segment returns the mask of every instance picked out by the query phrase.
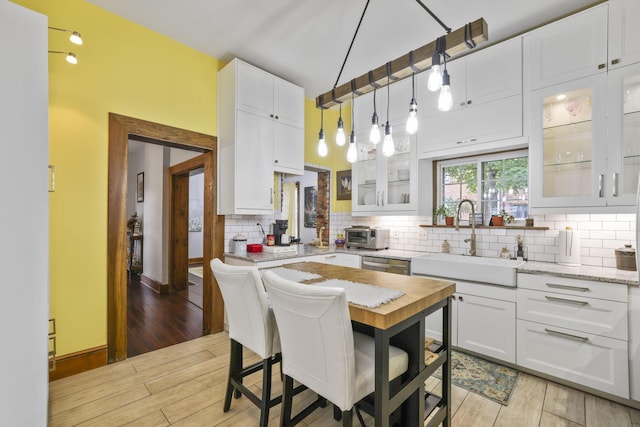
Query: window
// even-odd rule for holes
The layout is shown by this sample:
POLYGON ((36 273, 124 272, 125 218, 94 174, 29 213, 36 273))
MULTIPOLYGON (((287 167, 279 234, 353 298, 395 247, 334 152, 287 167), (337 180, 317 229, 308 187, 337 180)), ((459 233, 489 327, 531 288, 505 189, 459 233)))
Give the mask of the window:
MULTIPOLYGON (((444 205, 449 212, 454 213, 460 200, 469 199, 474 202, 476 215, 481 213, 483 224, 488 224, 491 216, 499 213, 503 210, 512 215, 515 220, 525 220, 528 215, 528 154, 526 149, 518 151, 442 161, 438 162, 438 175, 437 206, 444 205)), ((469 220, 470 210, 468 204, 464 204, 460 216, 460 220, 469 220)))

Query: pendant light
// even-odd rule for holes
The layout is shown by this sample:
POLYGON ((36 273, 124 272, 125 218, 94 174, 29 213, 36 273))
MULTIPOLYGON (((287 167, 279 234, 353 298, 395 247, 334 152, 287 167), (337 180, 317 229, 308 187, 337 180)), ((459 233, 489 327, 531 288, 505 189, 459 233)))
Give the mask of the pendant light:
POLYGON ((340 113, 337 125, 336 142, 337 146, 342 146, 346 143, 346 139, 344 131, 343 118, 342 120, 341 110, 342 104, 340 104, 340 113))
POLYGON ((317 152, 320 157, 326 157, 328 153, 328 148, 325 139, 325 133, 323 129, 323 114, 324 110, 325 109, 321 108, 321 127, 319 133, 318 145, 317 152))
POLYGON ((377 88, 374 88, 373 101, 374 107, 374 111, 371 120, 372 124, 369 137, 369 141, 374 144, 378 144, 381 139, 380 131, 379 122, 378 116, 376 110, 376 94, 377 88))
POLYGON ((410 102, 409 115, 407 120, 405 129, 408 134, 411 135, 415 134, 418 130, 417 105, 415 98, 415 73, 412 73, 412 98, 410 102))
POLYGON ((429 73, 427 85, 428 91, 435 92, 441 89, 443 76, 440 65, 440 58, 441 42, 442 38, 438 38, 436 41, 436 48, 433 54, 432 59, 432 64, 431 69, 429 73))
POLYGON ((354 130, 355 126, 355 116, 354 109, 355 111, 354 96, 354 92, 352 92, 352 101, 351 106, 352 112, 351 123, 352 125, 350 137, 349 146, 347 153, 347 161, 350 163, 354 163, 357 159, 357 155, 356 138, 354 130))
POLYGON ((389 105, 390 101, 389 86, 389 72, 387 75, 387 93, 388 91, 387 100, 387 120, 385 124, 385 134, 383 142, 382 152, 384 156, 389 157, 395 153, 395 149, 392 134, 392 128, 389 122, 389 105))
POLYGON ((449 111, 453 105, 453 101, 450 86, 450 77, 447 71, 446 66, 446 58, 445 56, 444 65, 444 69, 442 79, 442 85, 438 101, 438 109, 444 112, 449 111))

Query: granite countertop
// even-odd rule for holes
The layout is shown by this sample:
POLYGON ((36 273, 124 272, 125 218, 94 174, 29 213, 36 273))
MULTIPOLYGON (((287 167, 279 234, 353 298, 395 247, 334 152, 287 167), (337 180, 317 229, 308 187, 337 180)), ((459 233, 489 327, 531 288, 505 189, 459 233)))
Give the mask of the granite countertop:
MULTIPOLYGON (((517 273, 538 274, 545 274, 560 277, 615 283, 633 286, 639 286, 638 271, 629 271, 608 267, 582 266, 565 266, 550 262, 528 261, 517 269, 517 273)), ((225 257, 231 257, 258 263, 284 259, 299 258, 308 256, 337 253, 344 253, 365 256, 373 256, 406 260, 411 260, 412 257, 423 255, 425 252, 390 249, 382 250, 354 249, 338 248, 334 245, 330 245, 328 249, 320 249, 314 246, 306 245, 297 245, 297 252, 275 253, 248 253, 244 255, 236 255, 232 253, 225 253, 225 257)))
POLYGON ((609 267, 583 266, 565 266, 554 263, 544 262, 529 261, 517 269, 517 273, 540 274, 546 274, 561 277, 623 284, 633 286, 638 286, 638 271, 633 271, 621 270, 609 267))
POLYGON ((266 252, 254 253, 248 253, 245 255, 237 255, 233 253, 225 253, 224 256, 250 261, 258 263, 282 259, 296 258, 310 256, 337 253, 342 253, 366 256, 373 256, 406 260, 410 260, 412 257, 424 254, 424 252, 411 251, 392 249, 379 250, 357 249, 353 249, 339 248, 332 244, 326 249, 319 249, 318 247, 309 245, 297 245, 297 252, 270 253, 266 252))

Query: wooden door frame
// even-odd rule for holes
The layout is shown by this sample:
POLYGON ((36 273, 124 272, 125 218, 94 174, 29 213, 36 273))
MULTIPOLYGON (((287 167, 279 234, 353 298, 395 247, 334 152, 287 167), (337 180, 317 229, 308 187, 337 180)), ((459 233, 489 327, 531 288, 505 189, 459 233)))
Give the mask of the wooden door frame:
MULTIPOLYGON (((189 172, 198 169, 207 169, 208 163, 213 159, 207 154, 203 154, 170 167, 168 170, 169 210, 169 241, 172 242, 169 247, 169 253, 168 274, 171 290, 171 292, 179 291, 185 289, 188 284, 188 251, 186 258, 178 256, 175 246, 178 240, 185 240, 188 247, 188 231, 186 238, 179 232, 177 225, 177 221, 181 221, 180 225, 188 226, 188 199, 182 201, 178 207, 176 201, 176 185, 186 185, 187 193, 189 185, 189 172), (183 223, 181 216, 176 214, 177 210, 183 209, 186 201, 187 208, 187 214, 183 223), (184 279, 182 286, 176 286, 178 278, 184 279), (181 184, 181 181, 186 178, 186 182, 181 184)), ((206 257, 203 252, 203 267, 208 267, 204 264, 204 260, 211 259, 206 257)))
MULTIPOLYGON (((215 257, 222 258, 224 250, 224 216, 217 215, 216 208, 217 183, 215 178, 217 171, 217 141, 216 137, 113 113, 109 113, 108 158, 108 231, 107 254, 107 342, 109 363, 126 359, 127 353, 127 283, 126 260, 126 221, 128 154, 128 142, 130 138, 158 143, 179 148, 197 148, 207 152, 209 160, 205 166, 205 184, 203 230, 203 256, 205 263, 215 257)), ((222 331, 224 327, 223 304, 221 294, 209 268, 203 268, 203 335, 222 331)))

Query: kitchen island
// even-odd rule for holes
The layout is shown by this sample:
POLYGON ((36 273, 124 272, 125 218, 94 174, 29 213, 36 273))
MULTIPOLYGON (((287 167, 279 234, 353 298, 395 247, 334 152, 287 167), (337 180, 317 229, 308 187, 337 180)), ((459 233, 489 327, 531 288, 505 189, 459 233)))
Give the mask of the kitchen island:
POLYGON ((310 284, 329 279, 338 279, 403 291, 404 295, 388 303, 372 308, 350 303, 349 309, 354 329, 363 332, 368 332, 375 337, 375 371, 374 414, 377 426, 389 426, 389 416, 398 408, 402 407, 402 425, 411 426, 424 425, 426 397, 432 411, 428 426, 443 425, 450 425, 451 413, 450 400, 451 396, 450 335, 450 321, 449 298, 455 291, 455 284, 448 281, 397 275, 386 273, 311 262, 302 262, 283 266, 289 269, 321 275, 322 278, 301 282, 310 284), (443 307, 443 328, 445 332, 438 359, 426 367, 424 361, 425 352, 424 345, 425 316, 443 307), (389 345, 400 347, 409 354, 409 364, 407 372, 403 377, 400 390, 394 392, 390 391, 388 375, 389 357, 388 349, 389 345), (443 371, 442 386, 442 396, 425 396, 424 382, 441 365, 443 371))

